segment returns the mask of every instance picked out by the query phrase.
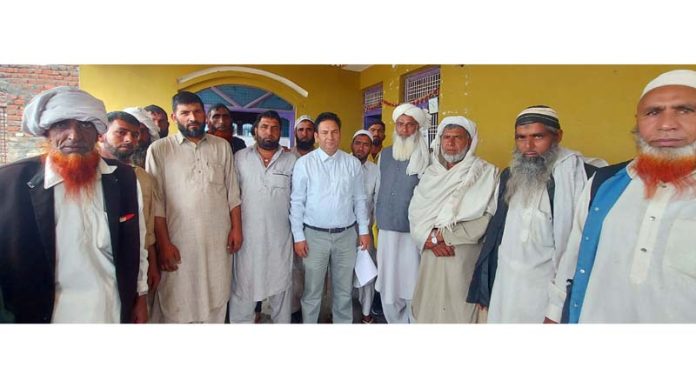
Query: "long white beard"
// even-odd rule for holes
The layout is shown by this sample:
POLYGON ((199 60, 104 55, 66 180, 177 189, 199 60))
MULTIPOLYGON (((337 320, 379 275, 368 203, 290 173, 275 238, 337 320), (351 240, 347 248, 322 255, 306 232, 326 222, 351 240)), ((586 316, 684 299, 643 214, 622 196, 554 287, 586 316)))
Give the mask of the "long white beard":
POLYGON ((419 136, 419 132, 417 131, 412 135, 406 138, 399 136, 394 130, 394 134, 393 155, 394 159, 398 161, 405 161, 409 160, 415 149, 417 144, 417 136, 419 136))

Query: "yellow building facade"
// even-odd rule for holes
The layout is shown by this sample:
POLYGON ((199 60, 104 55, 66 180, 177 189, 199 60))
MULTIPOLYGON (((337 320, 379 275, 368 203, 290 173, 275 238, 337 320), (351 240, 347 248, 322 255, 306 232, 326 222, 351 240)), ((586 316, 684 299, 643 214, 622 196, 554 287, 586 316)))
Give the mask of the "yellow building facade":
MULTIPOLYGON (((564 133, 563 146, 581 151, 586 156, 599 157, 613 163, 628 159, 636 152, 630 132, 634 125, 635 107, 643 87, 650 80, 662 72, 678 68, 696 69, 696 65, 434 65, 440 69, 439 119, 451 115, 463 115, 477 122, 480 138, 478 155, 501 167, 508 164, 514 144, 514 123, 516 115, 528 105, 546 104, 557 110, 564 133)), ((129 106, 159 105, 171 112, 171 96, 181 89, 196 92, 212 86, 227 84, 251 86, 272 92, 293 105, 297 116, 304 114, 315 116, 322 111, 333 111, 341 117, 343 124, 341 148, 349 151, 352 132, 363 126, 363 91, 371 86, 382 85, 384 101, 396 103, 404 102, 404 77, 432 65, 374 65, 357 72, 329 65, 80 65, 80 86, 104 101, 108 110, 117 110, 129 106)), ((393 124, 391 117, 394 108, 384 104, 381 117, 387 124, 387 144, 391 143, 393 124)))

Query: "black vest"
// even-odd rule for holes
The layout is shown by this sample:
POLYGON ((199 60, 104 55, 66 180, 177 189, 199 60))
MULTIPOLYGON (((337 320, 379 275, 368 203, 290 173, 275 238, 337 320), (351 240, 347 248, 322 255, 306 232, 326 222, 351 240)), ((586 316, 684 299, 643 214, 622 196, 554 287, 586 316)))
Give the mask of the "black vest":
MULTIPOLYGON (((55 222, 53 188, 44 189, 44 166, 38 156, 0 167, 0 292, 5 311, 0 311, 0 317, 17 323, 49 323, 52 316, 55 296, 55 222)), ((113 253, 117 284, 121 303, 121 322, 131 322, 133 306, 137 297, 137 282, 139 267, 139 226, 136 178, 132 167, 113 160, 104 160, 110 165, 116 165, 117 169, 112 174, 104 174, 101 179, 113 253)), ((89 233, 89 231, 76 230, 75 233, 89 233)))

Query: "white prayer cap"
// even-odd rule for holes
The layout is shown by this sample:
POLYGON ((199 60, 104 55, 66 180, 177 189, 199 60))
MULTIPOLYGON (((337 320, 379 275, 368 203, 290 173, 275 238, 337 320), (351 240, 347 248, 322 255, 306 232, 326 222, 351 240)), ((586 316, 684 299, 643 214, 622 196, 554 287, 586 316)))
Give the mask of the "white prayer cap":
POLYGON ((298 125, 303 121, 309 121, 313 123, 314 125, 314 122, 310 115, 302 115, 296 120, 294 125, 294 129, 297 129, 298 125))
POLYGON ((392 118, 394 122, 403 114, 411 117, 416 120, 419 124, 421 128, 428 128, 430 125, 430 114, 426 111, 412 104, 408 103, 404 103, 396 107, 392 115, 392 118))
POLYGON ((673 70, 662 74, 648 83, 641 94, 641 98, 650 91, 659 87, 673 85, 688 86, 686 87, 696 88, 696 71, 690 70, 673 70))
POLYGON ((358 129, 354 134, 352 138, 353 139, 360 135, 365 135, 369 137, 371 142, 373 140, 373 136, 372 136, 371 132, 368 131, 364 129, 358 129))
POLYGON ((142 124, 146 126, 151 137, 151 142, 160 138, 159 133, 159 128, 154 122, 151 117, 149 113, 142 108, 138 107, 130 107, 122 109, 123 111, 132 115, 142 124))
POLYGON ((62 86, 45 91, 35 96, 24 109, 21 127, 23 132, 36 136, 41 136, 48 130, 51 125, 64 120, 72 119, 80 121, 91 122, 95 126, 98 133, 103 134, 107 132, 107 123, 106 110, 103 102, 84 91, 75 87, 62 86))
POLYGON ((437 150, 439 146, 441 137, 444 131, 445 127, 451 124, 463 127, 468 133, 471 138, 471 143, 469 147, 469 153, 473 154, 473 153, 476 148, 478 140, 477 127, 475 122, 463 116, 450 116, 443 119, 438 126, 437 130, 437 134, 431 146, 432 149, 437 150))

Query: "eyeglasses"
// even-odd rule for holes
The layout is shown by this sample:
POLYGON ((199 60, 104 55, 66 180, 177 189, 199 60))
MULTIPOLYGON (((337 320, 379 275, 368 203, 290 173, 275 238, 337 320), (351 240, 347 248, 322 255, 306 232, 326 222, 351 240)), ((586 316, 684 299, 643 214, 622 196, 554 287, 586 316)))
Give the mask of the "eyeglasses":
POLYGON ((414 121, 408 122, 396 121, 396 126, 397 128, 401 128, 405 127, 408 129, 417 129, 418 127, 418 123, 414 121))

